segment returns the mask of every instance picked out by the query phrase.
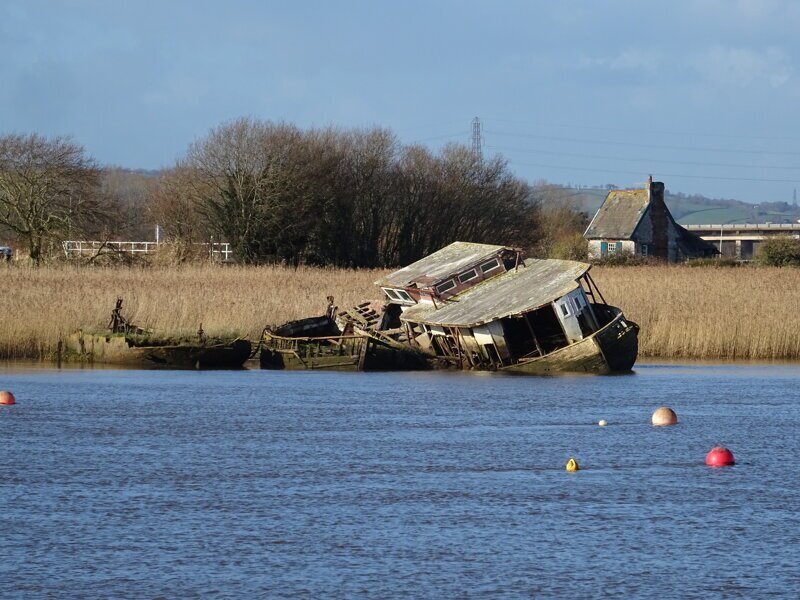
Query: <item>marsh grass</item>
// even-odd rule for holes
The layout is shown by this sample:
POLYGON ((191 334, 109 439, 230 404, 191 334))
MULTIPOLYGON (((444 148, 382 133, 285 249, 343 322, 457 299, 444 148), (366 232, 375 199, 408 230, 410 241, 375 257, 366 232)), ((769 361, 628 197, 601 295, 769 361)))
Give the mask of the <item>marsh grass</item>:
MULTIPOLYGON (((99 331, 106 329, 116 296, 124 297, 123 314, 134 324, 172 338, 195 336, 201 323, 208 337, 227 338, 241 336, 256 339, 264 326, 324 313, 327 295, 334 295, 337 306, 344 307, 379 298, 379 290, 372 284, 384 271, 321 269, 317 268, 197 266, 134 268, 123 267, 91 268, 66 265, 46 268, 0 267, 0 358, 34 358, 50 353, 59 338, 79 329, 99 331)), ((632 267, 595 267, 591 272, 607 301, 623 308, 626 315, 641 325, 640 356, 693 359, 752 359, 775 360, 800 358, 800 269, 760 267, 723 268, 674 266, 640 266, 632 267)))
POLYGON ((174 338, 193 338, 201 324, 207 336, 226 339, 239 336, 257 339, 264 327, 303 317, 324 314, 327 305, 326 295, 334 295, 337 306, 346 307, 380 296, 380 291, 372 284, 383 271, 361 270, 356 271, 301 267, 297 269, 277 266, 249 267, 203 265, 199 266, 135 268, 117 267, 78 267, 65 265, 41 268, 0 267, 0 358, 34 358, 50 354, 60 337, 65 337, 78 329, 89 331, 105 331, 117 296, 124 298, 122 314, 131 322, 159 336, 174 338))
POLYGON ((622 307, 627 316, 640 324, 640 356, 668 358, 779 360, 800 359, 800 269, 765 267, 722 268, 677 266, 638 266, 621 268, 594 268, 591 273, 608 302, 622 307))

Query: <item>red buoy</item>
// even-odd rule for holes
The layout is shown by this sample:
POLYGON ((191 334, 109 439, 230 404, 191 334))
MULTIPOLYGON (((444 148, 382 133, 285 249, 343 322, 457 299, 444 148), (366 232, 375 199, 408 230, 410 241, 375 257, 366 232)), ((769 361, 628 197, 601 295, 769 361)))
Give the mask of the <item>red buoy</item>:
POLYGON ((0 405, 11 405, 15 404, 15 398, 13 394, 8 391, 0 391, 0 405))
POLYGON ((706 465, 713 467, 731 466, 735 464, 734 454, 726 448, 721 446, 716 446, 710 450, 705 459, 706 465))

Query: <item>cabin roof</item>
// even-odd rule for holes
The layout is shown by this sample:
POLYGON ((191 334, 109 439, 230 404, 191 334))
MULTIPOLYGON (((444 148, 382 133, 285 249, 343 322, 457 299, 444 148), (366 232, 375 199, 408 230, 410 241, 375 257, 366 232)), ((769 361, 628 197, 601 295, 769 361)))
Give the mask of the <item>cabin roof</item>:
POLYGON ((577 280, 591 268, 589 264, 572 261, 545 259, 526 259, 517 269, 487 280, 464 292, 454 299, 443 304, 437 304, 438 308, 429 303, 421 303, 405 310, 401 316, 402 321, 421 322, 437 325, 470 327, 483 324, 509 316, 525 313, 534 310, 559 298, 578 288, 580 284, 577 280))
POLYGON ((604 202, 590 223, 584 235, 588 239, 630 239, 649 205, 649 198, 648 189, 618 190, 613 190, 608 193, 604 202))
POLYGON ((464 242, 455 242, 399 270, 394 272, 375 282, 377 286, 390 287, 408 287, 415 283, 421 283, 425 285, 433 285, 459 273, 469 267, 479 263, 496 255, 504 249, 512 249, 502 246, 464 242))

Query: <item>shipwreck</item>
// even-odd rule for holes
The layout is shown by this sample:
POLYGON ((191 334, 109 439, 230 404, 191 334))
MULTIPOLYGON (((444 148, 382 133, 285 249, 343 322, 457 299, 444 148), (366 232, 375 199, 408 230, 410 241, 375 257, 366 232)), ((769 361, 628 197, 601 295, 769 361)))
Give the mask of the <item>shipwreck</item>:
POLYGON ((328 297, 329 305, 325 315, 291 321, 274 329, 265 328, 260 339, 260 365, 262 369, 367 371, 372 370, 422 370, 432 368, 431 357, 423 351, 397 340, 377 330, 381 317, 368 301, 340 314, 333 302, 333 297, 328 297))
POLYGON ((525 258, 521 250, 497 245, 456 242, 376 282, 385 298, 380 307, 367 303, 339 312, 331 300, 326 315, 289 323, 275 331, 266 330, 262 336, 261 365, 267 368, 344 368, 356 370, 372 368, 390 369, 431 367, 499 371, 524 374, 549 374, 568 372, 605 374, 631 371, 638 353, 638 325, 626 318, 619 308, 608 305, 589 274, 592 265, 573 261, 525 258))
POLYGON ((205 369, 240 369, 251 355, 251 341, 243 339, 224 340, 207 337, 201 325, 195 338, 175 338, 158 336, 129 322, 122 314, 122 298, 117 298, 106 332, 95 333, 79 330, 59 343, 56 357, 59 364, 63 361, 75 361, 92 364, 98 363, 143 368, 205 369))

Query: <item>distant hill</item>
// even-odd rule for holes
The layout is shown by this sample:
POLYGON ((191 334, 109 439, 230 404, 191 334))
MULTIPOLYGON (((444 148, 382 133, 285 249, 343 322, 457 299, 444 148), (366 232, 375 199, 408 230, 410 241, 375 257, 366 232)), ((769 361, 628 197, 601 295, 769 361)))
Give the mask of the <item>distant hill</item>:
MULTIPOLYGON (((794 223, 800 219, 800 206, 782 202, 751 204, 736 200, 726 199, 713 199, 698 195, 674 194, 667 191, 665 200, 674 218, 681 224, 716 224, 739 223, 794 223)), ((576 209, 587 213, 591 218, 599 208, 609 190, 605 188, 564 188, 570 191, 569 195, 576 209)))

